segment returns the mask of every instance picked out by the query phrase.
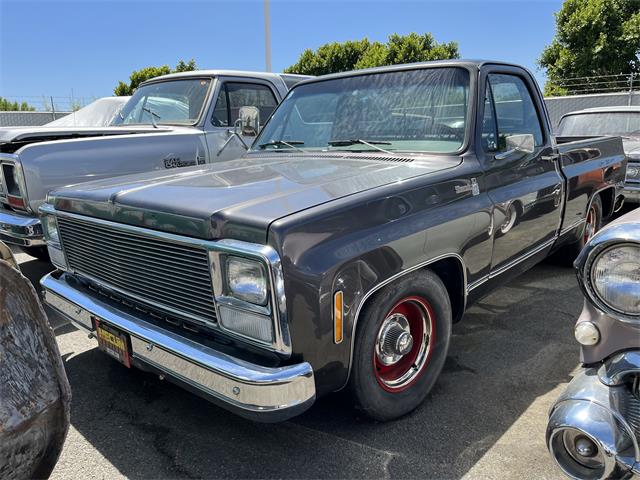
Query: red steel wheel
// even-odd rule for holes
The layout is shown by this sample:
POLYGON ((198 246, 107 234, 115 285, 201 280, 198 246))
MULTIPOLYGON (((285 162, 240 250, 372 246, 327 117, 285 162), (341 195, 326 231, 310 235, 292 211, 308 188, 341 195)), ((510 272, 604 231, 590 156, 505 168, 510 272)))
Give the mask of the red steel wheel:
POLYGON ((599 223, 598 220, 598 213, 596 209, 595 205, 591 205, 587 214, 585 226, 583 236, 583 244, 586 244, 595 234, 598 228, 599 223))
POLYGON ((422 269, 405 275, 380 289, 362 308, 356 330, 349 388, 358 407, 369 416, 382 422, 398 418, 411 412, 423 402, 435 384, 445 363, 451 335, 452 315, 451 301, 447 290, 439 276, 429 269, 422 269))
POLYGON ((414 384, 425 370, 431 356, 432 346, 436 340, 436 335, 433 309, 425 298, 417 296, 409 296, 399 301, 388 313, 379 328, 373 354, 373 364, 375 377, 379 384, 385 391, 393 393, 402 392, 414 384))

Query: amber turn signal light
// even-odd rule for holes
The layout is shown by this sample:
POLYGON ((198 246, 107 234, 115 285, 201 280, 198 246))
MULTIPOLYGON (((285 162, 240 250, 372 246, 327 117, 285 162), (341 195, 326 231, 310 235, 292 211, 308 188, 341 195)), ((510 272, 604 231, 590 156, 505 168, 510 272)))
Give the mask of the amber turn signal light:
POLYGON ((343 291, 337 291, 334 295, 334 342, 337 344, 341 343, 343 339, 343 318, 344 314, 343 295, 343 291))

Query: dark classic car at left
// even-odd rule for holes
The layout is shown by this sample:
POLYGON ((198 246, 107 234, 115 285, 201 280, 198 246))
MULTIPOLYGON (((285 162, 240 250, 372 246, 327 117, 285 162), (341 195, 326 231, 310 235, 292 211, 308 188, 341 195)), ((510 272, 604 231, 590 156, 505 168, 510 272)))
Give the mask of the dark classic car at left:
POLYGON ((582 367, 552 408, 547 429, 547 443, 552 456, 567 475, 579 480, 618 479, 640 475, 640 209, 636 209, 606 226, 588 242, 576 262, 578 281, 585 295, 584 308, 575 325, 575 338, 580 343, 582 367))
POLYGON ((349 386, 362 410, 381 421, 396 418, 419 406, 434 385, 447 355, 453 322, 460 320, 467 305, 560 248, 573 256, 615 208, 627 165, 620 138, 606 137, 569 141, 552 137, 542 97, 531 74, 519 66, 497 62, 451 61, 398 66, 332 75, 296 85, 264 127, 247 157, 223 164, 83 184, 54 192, 41 210, 51 258, 59 270, 42 279, 47 303, 99 338, 100 347, 124 363, 154 371, 241 414, 264 421, 284 420, 307 409, 317 397, 349 386))

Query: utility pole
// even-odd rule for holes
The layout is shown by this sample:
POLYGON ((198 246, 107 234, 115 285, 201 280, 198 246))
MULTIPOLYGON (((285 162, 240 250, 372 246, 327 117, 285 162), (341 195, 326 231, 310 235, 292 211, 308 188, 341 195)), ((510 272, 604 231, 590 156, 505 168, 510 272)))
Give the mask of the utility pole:
POLYGON ((270 0, 265 0, 264 6, 265 28, 265 51, 266 71, 270 73, 272 69, 271 64, 271 57, 270 34, 270 6, 269 4, 270 0))

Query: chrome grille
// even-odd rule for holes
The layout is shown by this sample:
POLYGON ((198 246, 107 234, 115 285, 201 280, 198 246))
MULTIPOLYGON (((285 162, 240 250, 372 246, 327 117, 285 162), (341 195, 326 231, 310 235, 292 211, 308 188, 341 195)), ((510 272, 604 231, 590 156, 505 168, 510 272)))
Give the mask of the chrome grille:
POLYGON ((170 315, 185 318, 209 325, 216 322, 216 318, 211 277, 207 250, 197 246, 171 242, 151 234, 147 235, 107 224, 65 216, 58 216, 57 220, 62 244, 70 267, 75 272, 128 297, 133 302, 140 302, 170 315))

